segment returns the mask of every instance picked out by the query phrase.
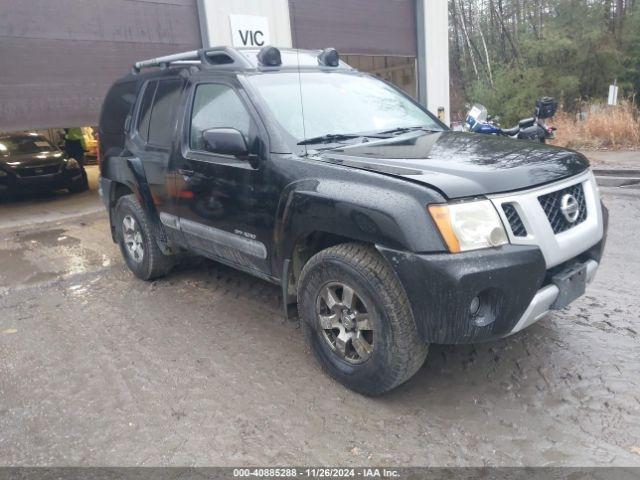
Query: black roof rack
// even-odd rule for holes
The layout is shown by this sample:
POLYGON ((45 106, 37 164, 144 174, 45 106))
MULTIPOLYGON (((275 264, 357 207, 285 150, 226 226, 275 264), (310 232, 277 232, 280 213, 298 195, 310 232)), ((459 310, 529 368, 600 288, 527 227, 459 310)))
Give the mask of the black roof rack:
POLYGON ((224 46, 188 51, 140 61, 136 62, 133 66, 132 71, 135 74, 139 73, 143 68, 150 68, 155 67, 166 68, 172 65, 187 65, 194 64, 207 65, 219 67, 238 68, 252 68, 252 65, 244 55, 234 48, 224 46))
POLYGON ((354 70, 346 64, 340 61, 340 56, 334 48, 329 48, 322 50, 311 50, 281 49, 271 46, 265 46, 259 49, 255 48, 235 48, 223 46, 189 51, 136 62, 132 68, 132 73, 137 76, 143 68, 159 67, 164 70, 170 66, 196 66, 200 68, 232 71, 247 70, 290 70, 296 68, 346 69, 354 70))

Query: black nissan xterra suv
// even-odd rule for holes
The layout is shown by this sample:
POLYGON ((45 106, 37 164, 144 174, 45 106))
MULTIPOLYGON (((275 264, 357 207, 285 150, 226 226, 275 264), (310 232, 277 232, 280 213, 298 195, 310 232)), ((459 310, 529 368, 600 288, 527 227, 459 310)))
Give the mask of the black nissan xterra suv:
POLYGON ((594 276, 604 248, 607 215, 586 158, 574 151, 490 136, 451 131, 425 109, 391 85, 344 65, 335 50, 301 51, 265 47, 260 50, 221 47, 173 55, 136 63, 131 73, 116 82, 106 96, 100 119, 101 193, 109 215, 112 235, 134 275, 147 280, 166 274, 185 250, 208 257, 281 285, 285 315, 299 318, 309 346, 328 373, 350 388, 368 395, 384 393, 410 378, 424 362, 429 345, 476 342, 512 335, 580 296, 594 276))

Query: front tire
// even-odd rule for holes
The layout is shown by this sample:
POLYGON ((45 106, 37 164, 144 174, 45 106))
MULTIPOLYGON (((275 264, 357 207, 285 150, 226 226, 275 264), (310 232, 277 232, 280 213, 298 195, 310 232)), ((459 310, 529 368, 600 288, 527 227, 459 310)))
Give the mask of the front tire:
POLYGON ((359 244, 342 244, 322 251, 311 258, 303 268, 298 290, 298 301, 301 324, 307 343, 322 366, 331 376, 349 388, 365 395, 380 395, 398 386, 409 379, 423 364, 429 348, 419 337, 406 294, 394 273, 380 254, 372 247, 359 244))
POLYGON ((82 168, 82 173, 81 178, 74 182, 70 184, 68 188, 70 193, 76 194, 77 193, 81 193, 87 191, 89 188, 89 186, 87 174, 84 168, 82 168))
POLYGON ((130 270, 139 278, 145 280, 152 280, 165 275, 170 271, 174 264, 172 257, 164 255, 157 244, 153 227, 146 213, 139 203, 134 195, 125 195, 120 198, 116 205, 114 215, 117 238, 121 252, 130 270))

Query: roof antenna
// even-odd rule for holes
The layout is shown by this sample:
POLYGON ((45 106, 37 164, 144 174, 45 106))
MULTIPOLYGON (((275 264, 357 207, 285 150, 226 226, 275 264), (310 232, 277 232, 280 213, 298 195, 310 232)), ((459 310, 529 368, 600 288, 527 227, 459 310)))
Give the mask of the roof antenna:
MULTIPOLYGON (((299 53, 299 49, 296 49, 297 64, 298 76, 299 87, 300 101, 301 117, 302 121, 303 139, 307 140, 306 132, 304 111, 304 107, 302 86, 301 71, 299 53)), ((308 155, 306 142, 303 147, 306 155, 308 155)))

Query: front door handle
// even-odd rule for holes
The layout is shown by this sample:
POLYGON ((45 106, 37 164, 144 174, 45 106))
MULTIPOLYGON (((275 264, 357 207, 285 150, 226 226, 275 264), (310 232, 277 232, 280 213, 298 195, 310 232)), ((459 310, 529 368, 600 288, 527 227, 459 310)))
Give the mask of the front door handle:
POLYGON ((192 170, 184 169, 177 169, 177 173, 184 176, 194 176, 195 174, 196 173, 192 170))

